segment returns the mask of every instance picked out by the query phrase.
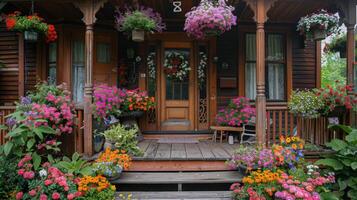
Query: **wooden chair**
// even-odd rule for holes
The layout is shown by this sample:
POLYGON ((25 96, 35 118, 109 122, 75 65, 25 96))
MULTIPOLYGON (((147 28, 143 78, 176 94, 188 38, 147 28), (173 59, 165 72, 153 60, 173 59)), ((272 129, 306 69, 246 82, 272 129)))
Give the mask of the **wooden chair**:
POLYGON ((243 132, 243 128, 241 127, 237 127, 219 126, 211 126, 210 129, 213 130, 213 134, 212 141, 216 142, 218 136, 221 144, 223 141, 223 137, 226 137, 227 142, 228 140, 228 132, 243 132))

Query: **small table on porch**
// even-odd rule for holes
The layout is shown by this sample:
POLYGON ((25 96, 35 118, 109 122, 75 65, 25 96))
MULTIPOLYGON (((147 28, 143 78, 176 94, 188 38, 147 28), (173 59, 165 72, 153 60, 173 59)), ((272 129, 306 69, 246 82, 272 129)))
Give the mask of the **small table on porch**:
POLYGON ((227 132, 243 132, 243 127, 237 127, 221 126, 211 126, 210 129, 214 131, 214 133, 212 139, 215 143, 217 139, 217 133, 220 134, 220 143, 222 143, 223 139, 223 135, 225 135, 228 141, 228 137, 227 132))

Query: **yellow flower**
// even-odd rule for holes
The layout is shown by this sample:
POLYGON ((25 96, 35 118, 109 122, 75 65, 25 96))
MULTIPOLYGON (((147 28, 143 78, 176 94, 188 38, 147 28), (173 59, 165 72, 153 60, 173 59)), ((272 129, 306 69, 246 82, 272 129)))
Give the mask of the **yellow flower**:
POLYGON ((286 142, 288 145, 291 141, 291 140, 290 137, 286 138, 286 142))
POLYGON ((296 150, 297 149, 297 145, 296 144, 292 144, 292 149, 296 150))

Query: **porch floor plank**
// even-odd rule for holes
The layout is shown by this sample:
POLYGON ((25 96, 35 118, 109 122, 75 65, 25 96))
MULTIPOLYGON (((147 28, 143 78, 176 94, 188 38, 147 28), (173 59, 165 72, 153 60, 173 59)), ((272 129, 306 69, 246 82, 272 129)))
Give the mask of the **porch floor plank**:
POLYGON ((156 155, 159 144, 157 143, 151 142, 153 143, 150 143, 144 155, 145 158, 149 158, 151 159, 155 158, 155 154, 156 155))
POLYGON ((186 152, 188 160, 189 159, 202 159, 203 157, 201 152, 197 144, 185 144, 186 152))
POLYGON ((223 145, 217 144, 210 143, 212 144, 209 145, 211 150, 212 150, 212 152, 215 156, 217 158, 228 158, 226 159, 230 158, 230 156, 221 146, 223 145))
MULTIPOLYGON (((175 200, 187 200, 191 199, 200 200, 225 200, 232 199, 230 191, 185 191, 181 192, 132 192, 128 193, 128 192, 117 193, 117 197, 120 194, 124 194, 124 196, 127 196, 128 194, 132 194, 132 199, 135 200, 162 200, 166 199, 175 200)), ((120 200, 120 198, 117 198, 117 200, 120 200)))
POLYGON ((159 144, 155 157, 155 158, 164 159, 169 159, 171 156, 171 144, 159 144))
POLYGON ((146 152, 146 151, 148 147, 152 141, 153 140, 143 140, 143 141, 138 143, 138 147, 144 152, 146 152))
POLYGON ((198 148, 199 147, 202 154, 203 158, 208 159, 212 159, 216 158, 214 154, 212 152, 208 144, 203 142, 201 142, 198 144, 198 148))
POLYGON ((185 149, 185 145, 183 144, 172 144, 171 154, 171 158, 174 159, 186 159, 187 157, 186 151, 185 149))

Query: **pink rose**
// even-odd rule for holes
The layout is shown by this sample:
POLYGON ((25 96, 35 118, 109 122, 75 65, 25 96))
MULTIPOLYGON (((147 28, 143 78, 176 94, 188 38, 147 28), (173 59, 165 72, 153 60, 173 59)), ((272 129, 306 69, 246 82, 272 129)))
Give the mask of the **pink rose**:
POLYGON ((16 200, 18 200, 22 199, 23 195, 23 192, 18 192, 16 195, 16 200))
POLYGON ((47 200, 47 196, 45 194, 41 194, 40 196, 40 200, 47 200))
POLYGON ((18 171, 18 175, 22 176, 24 174, 25 170, 23 169, 19 169, 18 171))
POLYGON ((60 199, 60 194, 56 192, 55 191, 52 195, 52 199, 56 200, 59 199, 60 199))
POLYGON ((33 189, 29 191, 29 195, 33 197, 34 196, 35 196, 37 192, 35 192, 37 191, 33 189))
POLYGON ((44 182, 45 185, 48 186, 52 184, 52 180, 46 179, 44 182))
POLYGON ((71 193, 72 194, 68 194, 67 197, 68 200, 73 200, 75 197, 75 195, 71 193))

